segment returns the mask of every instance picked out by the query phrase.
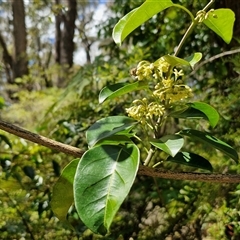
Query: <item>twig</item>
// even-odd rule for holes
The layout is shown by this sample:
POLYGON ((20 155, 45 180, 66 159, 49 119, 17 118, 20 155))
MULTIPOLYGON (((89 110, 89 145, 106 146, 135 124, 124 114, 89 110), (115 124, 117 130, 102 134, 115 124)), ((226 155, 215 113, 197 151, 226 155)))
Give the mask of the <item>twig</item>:
POLYGON ((65 153, 71 155, 75 157, 81 157, 83 154, 85 152, 75 147, 50 139, 34 133, 24 129, 12 124, 6 122, 2 120, 0 120, 0 129, 17 136, 30 141, 57 151, 65 153))
POLYGON ((139 169, 138 173, 139 175, 143 175, 160 178, 178 180, 189 180, 206 182, 225 183, 239 183, 240 181, 240 175, 236 174, 222 174, 202 173, 184 172, 180 172, 170 171, 155 169, 148 167, 144 166, 140 166, 139 169))
MULTIPOLYGON (((188 180, 208 182, 223 183, 240 183, 240 175, 236 174, 220 174, 204 173, 182 172, 178 172, 161 170, 152 168, 145 166, 140 165, 138 173, 139 175, 143 175, 153 177, 169 179, 180 180, 188 180)), ((30 141, 60 152, 62 152, 75 157, 81 157, 85 152, 75 147, 70 146, 50 139, 37 134, 31 132, 19 127, 9 123, 0 120, 0 129, 12 134, 30 141)))
POLYGON ((240 48, 232 50, 229 51, 226 51, 222 53, 216 55, 210 58, 205 60, 196 66, 196 68, 187 76, 191 76, 195 74, 202 66, 215 60, 222 57, 229 55, 236 54, 236 53, 240 53, 240 48))

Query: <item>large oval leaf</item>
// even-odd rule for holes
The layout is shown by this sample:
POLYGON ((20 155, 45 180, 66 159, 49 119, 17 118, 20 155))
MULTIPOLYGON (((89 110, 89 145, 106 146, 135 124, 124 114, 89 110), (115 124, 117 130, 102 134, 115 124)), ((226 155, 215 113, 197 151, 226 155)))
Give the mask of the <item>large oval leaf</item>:
POLYGON ((217 111, 211 106, 205 103, 199 102, 193 102, 195 103, 190 103, 186 104, 190 107, 174 112, 170 113, 169 116, 177 118, 203 118, 206 120, 208 120, 211 126, 214 127, 216 126, 219 120, 219 115, 217 111))
POLYGON ((56 183, 53 188, 51 203, 51 207, 53 212, 59 220, 63 221, 67 219, 66 218, 68 211, 70 207, 73 203, 74 202, 73 193, 73 183, 76 170, 79 160, 80 159, 76 159, 72 161, 63 169, 63 170, 61 175, 56 183))
POLYGON ((221 151, 236 161, 238 161, 238 155, 237 153, 231 146, 215 137, 206 132, 203 132, 191 129, 187 129, 180 131, 178 134, 191 137, 192 139, 196 139, 208 144, 217 149, 221 151))
POLYGON ((108 100, 111 99, 115 98, 130 92, 146 88, 148 87, 148 83, 144 81, 136 81, 138 82, 130 83, 119 83, 109 86, 104 87, 101 91, 99 95, 99 103, 101 103, 108 99, 108 100))
POLYGON ((89 150, 83 155, 81 160, 78 165, 74 181, 74 196, 76 209, 81 219, 89 229, 96 233, 104 235, 108 232, 114 217, 120 206, 128 194, 136 176, 139 164, 139 150, 135 145, 119 146, 100 145, 89 150))
POLYGON ((175 135, 167 135, 159 139, 155 139, 150 141, 151 144, 157 148, 158 148, 165 152, 173 157, 179 152, 182 147, 184 143, 184 139, 182 137, 175 135))
POLYGON ((221 37, 226 43, 230 43, 231 39, 232 39, 234 22, 235 20, 235 16, 234 12, 230 9, 216 9, 218 10, 214 10, 211 14, 210 12, 208 16, 203 22, 203 23, 221 37))
POLYGON ((153 16, 158 13, 169 7, 173 6, 173 2, 170 0, 146 0, 141 6, 133 10, 126 15, 121 19, 119 21, 114 27, 112 36, 115 43, 121 45, 122 41, 134 30, 153 16))
POLYGON ((108 138, 118 133, 126 130, 130 130, 133 126, 137 124, 137 123, 134 119, 124 116, 111 116, 101 119, 96 122, 87 130, 86 135, 87 140, 89 147, 92 147, 103 139, 108 138))
POLYGON ((183 164, 189 166, 203 169, 211 171, 213 171, 212 165, 211 165, 209 161, 202 157, 196 154, 187 152, 178 152, 175 157, 169 156, 167 159, 167 161, 175 162, 176 163, 183 164))

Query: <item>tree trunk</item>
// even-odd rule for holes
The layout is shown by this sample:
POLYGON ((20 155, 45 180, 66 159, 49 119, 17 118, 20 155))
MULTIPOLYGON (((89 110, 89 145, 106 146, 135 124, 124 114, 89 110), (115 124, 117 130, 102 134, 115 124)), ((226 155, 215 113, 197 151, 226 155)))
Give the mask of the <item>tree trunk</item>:
POLYGON ((13 79, 20 77, 24 75, 28 74, 28 63, 26 51, 27 47, 27 37, 25 21, 25 13, 24 4, 23 0, 13 0, 12 2, 13 22, 13 26, 14 46, 13 63, 12 67, 13 73, 13 79))
POLYGON ((0 44, 2 48, 3 52, 3 65, 4 63, 7 78, 7 82, 9 83, 13 83, 13 80, 11 74, 12 76, 11 72, 13 65, 13 61, 12 57, 9 52, 6 45, 5 41, 3 37, 0 32, 0 44))
MULTIPOLYGON (((62 66, 64 73, 70 68, 72 67, 73 63, 73 56, 75 45, 73 40, 74 38, 75 26, 75 22, 77 14, 77 1, 75 0, 67 0, 67 8, 66 6, 67 11, 63 12, 61 9, 56 15, 55 20, 55 35, 56 39, 55 44, 55 62, 62 66)), ((64 85, 64 80, 65 78, 60 76, 58 79, 58 84, 60 87, 64 85)), ((61 0, 55 0, 55 4, 59 5, 61 4, 61 0)))
POLYGON ((61 47, 62 51, 61 56, 61 62, 64 64, 68 64, 70 68, 73 64, 73 57, 74 47, 75 49, 73 38, 74 38, 75 26, 75 21, 77 14, 77 4, 76 0, 68 0, 68 11, 63 16, 63 26, 61 47))

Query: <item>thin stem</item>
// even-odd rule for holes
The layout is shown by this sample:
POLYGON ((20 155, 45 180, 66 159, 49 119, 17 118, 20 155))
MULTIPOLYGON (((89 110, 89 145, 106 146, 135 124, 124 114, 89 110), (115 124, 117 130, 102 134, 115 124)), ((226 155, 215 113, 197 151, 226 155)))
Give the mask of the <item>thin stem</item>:
POLYGON ((176 52, 175 50, 174 56, 177 56, 179 53, 181 49, 186 41, 186 40, 192 32, 195 27, 196 26, 198 22, 194 19, 189 27, 185 33, 178 46, 177 47, 176 52))
POLYGON ((215 0, 211 0, 203 9, 203 11, 205 11, 209 9, 211 5, 215 2, 215 0))
MULTIPOLYGON (((192 22, 191 24, 184 35, 182 39, 177 47, 176 52, 175 50, 174 56, 177 56, 179 53, 184 44, 191 33, 198 23, 199 16, 197 15, 193 20, 192 18, 192 22)), ((206 11, 215 1, 216 0, 211 0, 203 9, 202 11, 206 11)))
POLYGON ((192 21, 194 21, 194 17, 192 13, 186 8, 178 4, 173 4, 174 7, 177 7, 184 10, 184 11, 188 13, 188 14, 191 18, 192 21))
POLYGON ((155 151, 152 147, 151 147, 149 151, 148 152, 147 158, 146 158, 144 162, 144 166, 148 166, 150 162, 155 151))

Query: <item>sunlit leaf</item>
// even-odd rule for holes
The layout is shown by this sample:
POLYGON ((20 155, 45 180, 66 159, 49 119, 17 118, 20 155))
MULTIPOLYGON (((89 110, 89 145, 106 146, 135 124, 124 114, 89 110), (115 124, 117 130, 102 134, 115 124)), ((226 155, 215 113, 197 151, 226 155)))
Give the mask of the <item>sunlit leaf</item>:
POLYGON ((130 92, 146 88, 148 87, 148 83, 143 81, 136 81, 138 82, 130 83, 119 83, 109 86, 104 87, 101 91, 99 95, 99 103, 101 103, 105 101, 106 100, 112 99, 120 96, 130 92))
POLYGON ((101 119, 96 122, 87 130, 86 135, 87 140, 89 147, 93 147, 95 144, 104 139, 114 135, 117 133, 130 129, 135 125, 138 123, 133 119, 125 116, 110 116, 105 118, 101 119))
POLYGON ((196 139, 205 143, 219 150, 227 155, 236 161, 238 161, 238 155, 237 153, 231 146, 215 137, 206 132, 203 132, 191 129, 187 129, 180 131, 178 134, 190 137, 193 139, 196 139))
POLYGON ((151 144, 156 147, 160 149, 170 155, 174 157, 180 150, 182 147, 184 143, 184 139, 182 137, 175 135, 167 135, 159 139, 155 139, 150 141, 151 144))
POLYGON ((230 9, 218 9, 211 12, 209 13, 207 19, 206 18, 203 22, 206 26, 212 30, 222 38, 226 43, 230 43, 231 39, 232 39, 234 22, 235 20, 235 16, 234 12, 230 9))
MULTIPOLYGON (((187 61, 181 58, 176 57, 171 55, 166 55, 162 57, 160 58, 162 58, 166 61, 172 66, 190 66, 190 63, 187 61)), ((158 61, 157 59, 156 63, 158 61)))
POLYGON ((51 202, 51 206, 52 210, 56 216, 57 217, 62 221, 66 220, 66 218, 68 211, 70 207, 73 203, 74 202, 73 193, 73 183, 76 170, 79 160, 80 159, 76 159, 72 161, 64 168, 60 177, 54 186, 53 189, 51 202))
POLYGON ((202 58, 202 53, 199 52, 195 53, 192 55, 184 59, 187 61, 188 61, 192 68, 196 65, 195 64, 199 62, 202 58))
POLYGON ((116 44, 117 44, 121 45, 122 41, 134 30, 138 27, 156 14, 160 12, 169 7, 173 6, 173 2, 170 0, 146 0, 141 6, 133 10, 126 15, 121 19, 119 21, 114 27, 112 36, 116 44))
POLYGON ((209 161, 202 157, 196 154, 191 153, 187 152, 178 152, 175 157, 169 156, 167 159, 167 161, 175 162, 176 163, 183 164, 189 166, 194 167, 211 171, 213 171, 212 165, 211 165, 209 161))
POLYGON ((181 110, 176 111, 169 114, 169 116, 177 118, 202 118, 209 121, 210 125, 214 128, 217 124, 219 120, 219 115, 217 111, 211 106, 205 103, 199 102, 194 102, 192 103, 188 103, 187 105, 188 107, 181 110))
POLYGON ((74 198, 77 211, 81 219, 89 229, 96 233, 104 235, 108 232, 114 217, 120 206, 128 194, 136 176, 139 164, 139 149, 134 145, 116 146, 100 145, 89 150, 83 155, 81 160, 78 165, 74 181, 74 198))

